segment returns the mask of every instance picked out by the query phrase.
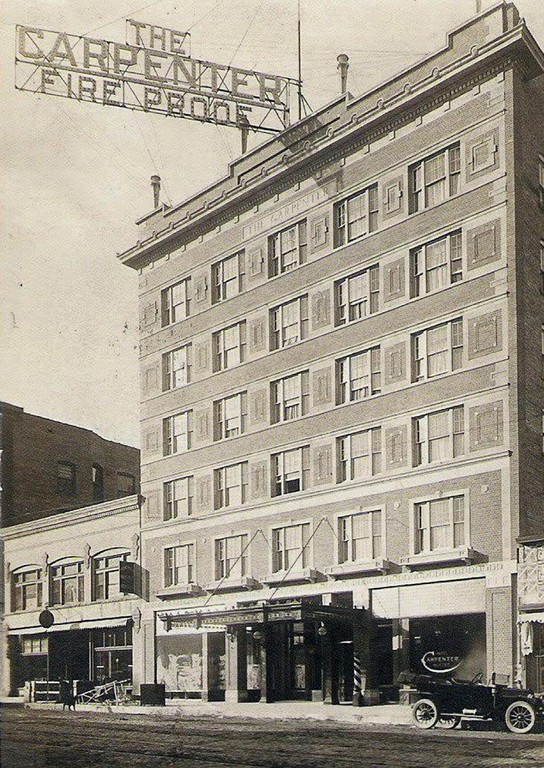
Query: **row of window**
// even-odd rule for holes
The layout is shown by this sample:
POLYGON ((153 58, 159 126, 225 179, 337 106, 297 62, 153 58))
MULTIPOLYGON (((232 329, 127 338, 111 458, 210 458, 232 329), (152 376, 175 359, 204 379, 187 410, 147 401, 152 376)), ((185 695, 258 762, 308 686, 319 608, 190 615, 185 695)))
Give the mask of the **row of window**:
MULTIPOLYGON (((69 562, 51 566, 49 570, 49 605, 58 606, 76 604, 84 601, 84 564, 82 559, 74 559, 69 562)), ((120 562, 127 559, 128 553, 115 554, 93 557, 91 569, 92 579, 92 600, 99 601, 121 597, 119 576, 120 562)), ((43 572, 40 567, 13 573, 11 581, 11 601, 12 611, 30 610, 40 607, 43 603, 43 572)))
MULTIPOLYGON (((430 465, 437 462, 450 461, 465 454, 465 410, 463 405, 436 411, 412 418, 412 466, 430 465)), ((383 472, 383 438, 381 426, 376 426, 336 438, 336 471, 334 476, 337 483, 368 479, 383 472)), ((309 488, 310 466, 310 446, 302 446, 271 455, 271 496, 281 496, 309 488)), ((214 470, 214 508, 218 510, 243 504, 248 500, 248 461, 242 461, 214 470)), ((167 520, 192 514, 194 499, 194 479, 192 475, 165 482, 163 494, 163 517, 167 520)), ((497 444, 501 428, 499 410, 493 408, 476 413, 473 426, 475 443, 482 445, 497 444)), ((390 462, 395 463, 403 460, 404 447, 401 433, 395 433, 390 436, 390 462)))
MULTIPOLYGON (((463 494, 418 502, 414 505, 413 530, 414 554, 453 549, 467 544, 465 501, 463 494)), ((384 512, 380 509, 339 516, 336 524, 337 564, 364 563, 385 556, 383 544, 384 534, 384 512)), ((308 522, 272 528, 271 535, 271 565, 273 574, 293 569, 297 571, 312 566, 311 526, 308 522)), ((238 579, 248 576, 249 550, 250 540, 247 533, 214 539, 213 549, 214 579, 219 580, 227 578, 238 579)), ((164 549, 164 587, 169 587, 194 583, 196 579, 195 570, 195 543, 187 543, 164 549)))
MULTIPOLYGON (((77 468, 74 462, 61 460, 57 462, 57 493, 65 495, 75 495, 77 492, 77 468)), ((91 473, 93 500, 98 502, 103 501, 105 497, 104 480, 104 468, 98 464, 92 464, 91 473)), ((134 494, 136 490, 136 479, 134 475, 123 472, 116 472, 117 497, 122 497, 134 494)))

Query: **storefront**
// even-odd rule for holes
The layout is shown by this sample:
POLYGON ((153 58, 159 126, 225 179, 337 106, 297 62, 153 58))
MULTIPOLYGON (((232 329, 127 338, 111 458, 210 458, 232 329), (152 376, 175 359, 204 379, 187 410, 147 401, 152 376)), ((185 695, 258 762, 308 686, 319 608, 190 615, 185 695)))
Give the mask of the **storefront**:
POLYGON ((520 676, 524 684, 538 693, 544 693, 544 539, 525 539, 520 541, 518 569, 518 597, 519 605, 518 624, 519 656, 520 676))

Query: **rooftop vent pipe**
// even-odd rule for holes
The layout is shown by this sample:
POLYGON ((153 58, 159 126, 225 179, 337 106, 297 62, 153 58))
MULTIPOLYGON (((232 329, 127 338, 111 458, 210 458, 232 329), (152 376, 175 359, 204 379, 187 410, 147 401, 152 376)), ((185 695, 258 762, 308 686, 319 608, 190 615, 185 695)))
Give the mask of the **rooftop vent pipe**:
POLYGON ((160 206, 160 200, 161 178, 157 175, 152 175, 151 178, 151 184, 153 191, 154 210, 160 206))
POLYGON ((340 74, 341 92, 344 95, 347 91, 347 76, 349 65, 349 59, 348 55, 344 54, 340 54, 337 58, 338 63, 337 68, 340 74))

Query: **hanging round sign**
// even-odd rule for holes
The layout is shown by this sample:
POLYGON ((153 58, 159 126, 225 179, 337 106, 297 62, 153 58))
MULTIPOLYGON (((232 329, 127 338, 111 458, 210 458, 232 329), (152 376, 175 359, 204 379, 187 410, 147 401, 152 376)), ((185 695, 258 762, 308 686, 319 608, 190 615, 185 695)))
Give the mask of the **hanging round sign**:
POLYGON ((39 616, 39 622, 41 626, 47 629, 51 627, 54 623, 54 617, 50 610, 44 609, 39 616))
POLYGON ((421 662, 425 668, 429 671, 437 673, 448 673, 453 671, 460 665, 461 661, 460 656, 441 651, 429 651, 422 657, 421 662))

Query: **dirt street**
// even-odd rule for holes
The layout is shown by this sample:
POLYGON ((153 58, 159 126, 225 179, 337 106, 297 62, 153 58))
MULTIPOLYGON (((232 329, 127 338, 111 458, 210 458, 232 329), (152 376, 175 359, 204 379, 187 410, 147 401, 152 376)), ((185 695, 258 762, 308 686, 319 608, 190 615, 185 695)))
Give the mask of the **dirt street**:
POLYGON ((293 720, 286 721, 225 719, 210 717, 180 717, 175 713, 167 717, 100 712, 67 712, 16 708, 4 708, 2 712, 2 768, 65 768, 91 768, 97 766, 132 768, 218 768, 229 766, 260 768, 345 768, 359 766, 369 768, 537 768, 544 765, 544 735, 521 736, 491 731, 419 731, 411 727, 391 726, 361 726, 324 722, 293 720))

